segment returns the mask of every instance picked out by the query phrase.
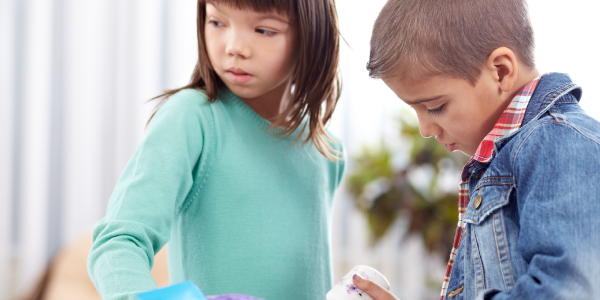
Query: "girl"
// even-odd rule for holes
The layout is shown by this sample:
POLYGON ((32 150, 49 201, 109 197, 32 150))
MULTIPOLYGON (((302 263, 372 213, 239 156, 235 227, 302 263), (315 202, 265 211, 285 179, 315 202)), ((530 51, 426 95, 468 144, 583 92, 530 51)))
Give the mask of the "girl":
POLYGON ((106 217, 95 226, 92 247, 88 260, 88 271, 103 299, 135 299, 135 293, 156 288, 150 273, 155 254, 168 242, 169 271, 171 283, 191 280, 207 294, 242 293, 270 300, 321 299, 332 286, 329 234, 333 193, 343 174, 342 147, 329 136, 324 127, 332 114, 339 96, 337 72, 339 39, 334 0, 199 0, 197 20, 199 57, 190 85, 166 93, 150 122, 147 135, 129 162, 110 199, 106 217))

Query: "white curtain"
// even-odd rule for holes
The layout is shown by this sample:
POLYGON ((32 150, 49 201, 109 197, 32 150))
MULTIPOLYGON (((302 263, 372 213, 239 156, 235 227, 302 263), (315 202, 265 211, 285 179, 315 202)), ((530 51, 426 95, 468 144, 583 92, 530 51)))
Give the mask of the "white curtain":
MULTIPOLYGON (((144 135, 144 127, 154 104, 144 103, 166 88, 175 88, 187 84, 196 60, 196 0, 0 0, 0 300, 8 300, 30 289, 59 247, 90 228, 104 215, 107 202, 117 180, 129 158, 144 135)), ((371 26, 385 1, 337 0, 342 33, 352 48, 343 45, 341 66, 344 83, 344 92, 330 128, 339 137, 343 138, 349 158, 356 156, 364 145, 377 145, 383 137, 388 143, 397 140, 396 116, 403 105, 382 83, 368 78, 365 68, 368 57, 371 26)), ((541 71, 569 72, 584 89, 582 105, 593 117, 600 118, 600 61, 598 59, 600 19, 596 18, 597 4, 582 0, 572 0, 567 7, 558 1, 531 0, 530 6, 537 42, 537 60, 541 71)), ((396 293, 404 299, 419 299, 432 294, 424 292, 426 267, 443 276, 444 257, 427 265, 428 260, 418 239, 401 245, 402 223, 377 247, 371 248, 364 218, 356 210, 343 188, 338 194, 335 207, 333 241, 334 266, 336 279, 356 264, 368 264, 378 268, 388 276, 396 293)))
POLYGON ((145 125, 154 104, 145 104, 146 100, 158 95, 165 88, 172 88, 186 84, 196 61, 195 1, 140 0, 136 1, 110 0, 2 0, 0 7, 0 87, 2 102, 0 113, 1 143, 0 166, 0 299, 7 299, 30 289, 59 247, 93 226, 104 214, 108 198, 122 170, 144 134, 145 125))

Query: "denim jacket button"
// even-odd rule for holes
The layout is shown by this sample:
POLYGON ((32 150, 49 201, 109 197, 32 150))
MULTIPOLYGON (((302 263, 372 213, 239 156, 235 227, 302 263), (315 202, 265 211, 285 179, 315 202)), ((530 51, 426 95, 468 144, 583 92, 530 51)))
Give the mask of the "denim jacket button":
POLYGON ((473 204, 473 208, 475 209, 479 209, 480 206, 482 201, 482 197, 483 196, 479 195, 475 197, 473 204))

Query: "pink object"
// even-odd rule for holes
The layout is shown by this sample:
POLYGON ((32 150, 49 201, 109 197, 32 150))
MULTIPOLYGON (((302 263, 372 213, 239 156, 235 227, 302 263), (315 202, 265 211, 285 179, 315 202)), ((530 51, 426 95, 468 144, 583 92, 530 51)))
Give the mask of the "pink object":
POLYGON ((218 295, 208 296, 206 297, 210 300, 263 300, 265 299, 259 298, 258 298, 243 294, 224 294, 222 295, 218 295))

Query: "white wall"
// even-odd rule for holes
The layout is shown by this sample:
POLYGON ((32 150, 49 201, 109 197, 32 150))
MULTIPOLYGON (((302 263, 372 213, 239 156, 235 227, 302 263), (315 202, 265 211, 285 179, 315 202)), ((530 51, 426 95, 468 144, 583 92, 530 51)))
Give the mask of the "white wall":
POLYGON ((187 83, 196 61, 195 0, 140 0, 0 0, 0 85, 2 104, 0 112, 0 164, 7 167, 0 168, 0 300, 9 299, 30 290, 59 246, 88 230, 104 215, 106 204, 118 177, 143 136, 146 122, 154 105, 144 103, 166 88, 173 88, 187 83))
POLYGON ((541 72, 561 72, 570 74, 574 82, 583 87, 583 96, 580 104, 588 113, 596 119, 600 119, 600 73, 596 70, 600 70, 600 62, 598 55, 600 48, 600 19, 598 15, 600 8, 600 3, 596 1, 575 0, 566 2, 555 0, 529 0, 529 7, 536 40, 536 62, 541 72))
MULTIPOLYGON (((14 137, 14 113, 15 83, 14 78, 15 62, 14 64, 15 50, 13 47, 8 47, 0 46, 0 91, 2 91, 0 96, 2 109, 0 109, 0 167, 0 187, 0 295, 6 295, 11 283, 12 276, 10 276, 12 267, 11 258, 13 252, 12 245, 12 222, 13 206, 12 204, 13 192, 12 188, 14 183, 13 176, 13 166, 12 164, 14 156, 12 144, 14 137)), ((0 44, 5 45, 5 40, 14 40, 16 32, 14 26, 14 17, 15 4, 7 1, 0 1, 0 44)), ((0 296, 0 299, 5 299, 7 296, 0 296)))
MULTIPOLYGON (((0 0, 0 100, 0 166, 0 204, 0 300, 6 300, 31 288, 57 247, 87 230, 103 216, 108 198, 127 161, 143 137, 145 123, 153 106, 144 102, 166 88, 173 88, 187 84, 196 60, 195 0, 0 0)), ((342 33, 352 48, 342 46, 341 66, 345 89, 330 129, 344 140, 349 158, 356 157, 364 145, 376 146, 383 139, 389 143, 396 143, 396 118, 403 105, 380 81, 370 79, 365 68, 368 57, 371 27, 384 1, 337 0, 342 33)), ((576 0, 568 2, 530 0, 530 8, 537 41, 537 60, 540 71, 569 72, 575 81, 585 87, 582 105, 594 118, 600 118, 600 76, 596 70, 600 68, 596 55, 598 49, 600 21, 595 15, 599 8, 595 2, 576 0)), ((427 257, 418 239, 402 240, 403 228, 401 220, 389 236, 376 247, 371 248, 364 218, 355 210, 347 193, 342 188, 337 196, 334 217, 333 247, 336 280, 355 264, 369 264, 383 271, 391 280, 394 291, 404 299, 418 299, 438 294, 424 289, 426 274, 443 274, 445 258, 427 257)))

